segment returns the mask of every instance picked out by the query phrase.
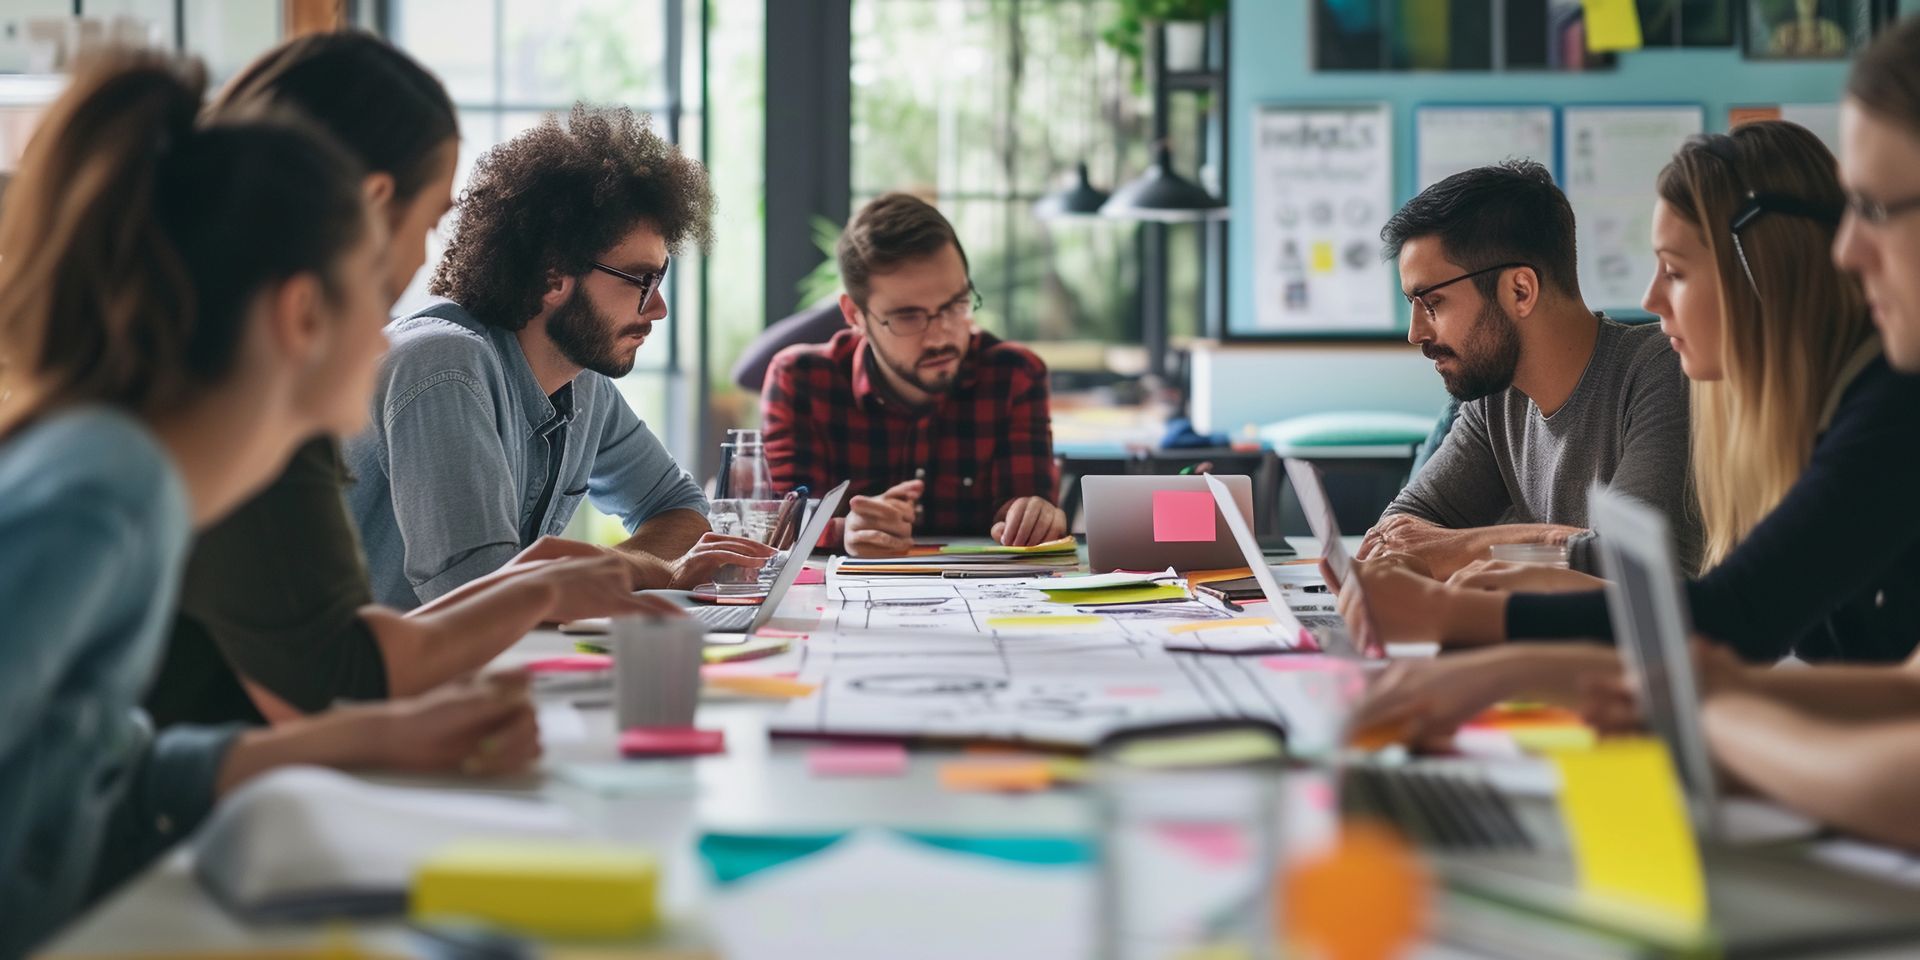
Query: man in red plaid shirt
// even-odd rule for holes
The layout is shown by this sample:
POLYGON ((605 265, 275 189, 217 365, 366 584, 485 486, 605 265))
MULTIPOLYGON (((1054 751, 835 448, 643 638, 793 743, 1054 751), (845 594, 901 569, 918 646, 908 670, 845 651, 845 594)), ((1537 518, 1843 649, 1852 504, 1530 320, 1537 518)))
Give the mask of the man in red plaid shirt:
POLYGON ((1058 475, 1052 452, 1047 369, 1034 353, 972 326, 977 299, 964 252, 949 222, 932 206, 905 193, 880 196, 854 215, 836 250, 844 286, 839 305, 848 325, 825 344, 792 346, 776 356, 768 372, 762 402, 764 436, 773 479, 781 490, 804 484, 817 492, 851 479, 848 515, 831 528, 827 540, 856 556, 900 555, 920 536, 990 536, 1007 546, 1033 545, 1066 535, 1066 516, 1055 503, 1058 475))

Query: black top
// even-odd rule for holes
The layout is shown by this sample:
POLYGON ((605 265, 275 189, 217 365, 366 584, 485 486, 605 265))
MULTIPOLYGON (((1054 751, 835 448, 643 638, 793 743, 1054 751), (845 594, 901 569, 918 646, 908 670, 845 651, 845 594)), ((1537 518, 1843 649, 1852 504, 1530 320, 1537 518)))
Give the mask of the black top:
MULTIPOLYGON (((1792 653, 1806 660, 1893 662, 1906 658, 1920 640, 1920 377, 1895 374, 1882 357, 1865 368, 1845 390, 1827 430, 1818 438, 1807 467, 1779 504, 1713 569, 1687 586, 1693 622, 1698 632, 1727 644, 1749 661, 1770 662, 1792 653)), ((1507 634, 1514 639, 1607 638, 1612 632, 1603 592, 1560 594, 1514 594, 1506 604, 1507 634)))
POLYGON ((370 700, 388 696, 384 655, 358 609, 372 603, 368 576, 356 533, 341 496, 346 474, 336 442, 324 437, 303 445, 274 484, 197 538, 181 584, 181 608, 159 672, 144 704, 158 725, 262 720, 261 715, 239 681, 236 670, 304 712, 324 710, 337 699, 370 700))

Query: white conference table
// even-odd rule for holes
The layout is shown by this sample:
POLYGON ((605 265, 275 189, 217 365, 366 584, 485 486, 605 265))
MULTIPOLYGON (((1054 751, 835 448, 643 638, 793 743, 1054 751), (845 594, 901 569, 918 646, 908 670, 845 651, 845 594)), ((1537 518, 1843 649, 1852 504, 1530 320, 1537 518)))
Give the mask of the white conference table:
MULTIPOLYGON (((896 778, 818 778, 807 770, 808 741, 768 738, 766 720, 778 702, 709 698, 700 705, 699 726, 725 728, 727 752, 689 760, 644 760, 657 768, 679 768, 692 783, 686 790, 643 790, 616 796, 588 789, 550 773, 565 764, 620 764, 611 709, 603 705, 569 706, 566 695, 543 695, 543 772, 516 782, 379 778, 379 782, 538 797, 566 806, 593 838, 647 847, 663 864, 662 908, 676 931, 669 939, 696 945, 711 945, 703 916, 714 890, 694 844, 703 833, 829 833, 863 826, 933 833, 1058 836, 1088 834, 1092 820, 1087 789, 1058 789, 1023 795, 948 792, 937 784, 937 767, 959 753, 953 748, 914 748, 907 775, 896 778)), ((252 925, 239 920, 219 906, 192 877, 189 845, 181 846, 48 943, 45 952, 63 957, 156 954, 184 956, 321 944, 341 929, 335 925, 252 925)), ((813 627, 825 598, 824 586, 792 589, 772 627, 803 632, 813 627)), ((574 651, 573 638, 543 629, 530 635, 495 661, 501 667, 574 651)), ((391 920, 353 926, 361 947, 405 950, 412 941, 402 922, 391 920)), ((1468 955, 1438 945, 1421 951, 1421 960, 1452 960, 1468 955)), ((1312 541, 1294 537, 1297 549, 1312 550, 1312 541)))

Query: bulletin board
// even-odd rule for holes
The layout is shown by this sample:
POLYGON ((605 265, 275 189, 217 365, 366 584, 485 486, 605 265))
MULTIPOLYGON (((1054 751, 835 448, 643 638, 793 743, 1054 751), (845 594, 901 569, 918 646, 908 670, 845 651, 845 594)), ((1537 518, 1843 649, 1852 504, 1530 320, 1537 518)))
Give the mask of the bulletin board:
POLYGON ((1704 130, 1704 108, 1698 104, 1676 105, 1569 106, 1562 108, 1560 129, 1561 183, 1577 217, 1578 268, 1584 301, 1593 309, 1636 312, 1657 265, 1651 246, 1651 225, 1657 175, 1687 138, 1704 130))
POLYGON ((1511 159, 1526 159, 1542 163, 1558 180, 1560 176, 1557 160, 1557 109, 1550 104, 1520 105, 1422 105, 1415 108, 1416 157, 1415 184, 1416 193, 1454 173, 1511 159))
POLYGON ((1238 338, 1313 337, 1400 337, 1401 304, 1397 301, 1391 267, 1381 259, 1378 229, 1394 211, 1393 114, 1388 104, 1267 104, 1256 107, 1252 146, 1254 328, 1229 331, 1238 338))

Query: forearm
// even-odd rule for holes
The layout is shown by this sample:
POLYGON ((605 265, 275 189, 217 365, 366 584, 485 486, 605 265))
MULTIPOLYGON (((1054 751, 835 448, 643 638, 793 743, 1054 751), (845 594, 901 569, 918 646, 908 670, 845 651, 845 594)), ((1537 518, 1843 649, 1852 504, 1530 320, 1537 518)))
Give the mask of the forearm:
POLYGON ((1908 719, 1920 720, 1920 672, 1909 668, 1882 666, 1823 666, 1810 668, 1782 667, 1748 669, 1748 681, 1754 690, 1775 701, 1837 723, 1908 719))
POLYGON ((1920 823, 1910 813, 1920 798, 1920 721, 1894 722, 1865 726, 1818 718, 1783 703, 1752 694, 1730 694, 1710 699, 1703 712, 1708 738, 1720 763, 1741 780, 1775 800, 1823 822, 1866 837, 1911 848, 1920 848, 1920 823))
POLYGON ((480 588, 444 598, 431 609, 403 617, 392 611, 373 607, 363 612, 377 639, 385 662, 391 698, 400 698, 420 693, 460 676, 478 670, 549 617, 556 594, 551 584, 533 578, 504 575, 488 579, 480 588))
POLYGON ((1500 678, 1501 698, 1546 702, 1569 707, 1581 707, 1587 696, 1589 680, 1618 673, 1622 666, 1614 648, 1596 645, 1514 644, 1486 652, 1488 665, 1500 678))
POLYGON ((629 539, 618 545, 616 549, 630 555, 644 555, 669 563, 687 553, 711 528, 708 520, 697 511, 689 509, 676 509, 654 516, 638 526, 629 539))
POLYGON ((254 777, 280 767, 292 765, 313 765, 348 769, 361 765, 367 750, 366 740, 378 738, 362 736, 360 714, 347 708, 321 716, 272 727, 250 729, 240 734, 226 753, 215 782, 216 797, 224 797, 254 777))
POLYGON ((1453 588, 1443 588, 1440 602, 1431 614, 1437 618, 1443 645, 1450 647, 1463 647, 1505 642, 1507 638, 1506 619, 1506 592, 1453 588))

